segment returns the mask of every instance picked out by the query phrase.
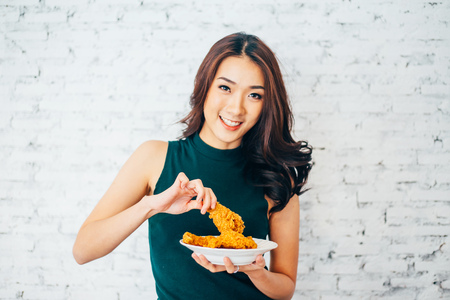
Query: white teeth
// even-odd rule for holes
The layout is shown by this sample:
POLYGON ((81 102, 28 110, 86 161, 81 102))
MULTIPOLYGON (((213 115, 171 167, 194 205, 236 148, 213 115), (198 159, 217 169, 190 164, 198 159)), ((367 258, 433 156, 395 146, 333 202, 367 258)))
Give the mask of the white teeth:
POLYGON ((222 120, 226 125, 234 127, 240 125, 241 123, 242 122, 237 122, 226 119, 221 116, 220 117, 222 120))

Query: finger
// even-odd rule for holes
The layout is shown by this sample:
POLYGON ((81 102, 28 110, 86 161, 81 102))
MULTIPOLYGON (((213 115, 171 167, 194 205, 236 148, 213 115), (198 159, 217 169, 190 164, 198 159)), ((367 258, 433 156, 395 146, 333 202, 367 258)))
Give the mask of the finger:
POLYGON ((264 258, 261 254, 257 256, 255 261, 256 262, 252 263, 258 266, 263 268, 264 266, 265 268, 265 260, 264 258))
POLYGON ((205 188, 205 193, 203 201, 201 210, 201 214, 205 214, 210 207, 211 203, 211 189, 207 188, 205 188))
POLYGON ((202 203, 198 201, 189 201, 187 205, 189 211, 190 210, 195 209, 199 209, 199 211, 202 207, 202 203))
POLYGON ((179 181, 179 187, 182 189, 184 189, 189 182, 189 180, 187 176, 184 174, 186 173, 180 172, 177 177, 177 181, 179 181))
POLYGON ((212 264, 211 262, 207 260, 205 256, 201 254, 197 256, 194 252, 192 256, 196 262, 202 266, 207 269, 211 272, 215 273, 216 272, 220 272, 225 270, 226 269, 222 266, 212 264))
POLYGON ((199 264, 202 265, 202 264, 198 256, 194 253, 191 254, 193 255, 191 255, 194 260, 199 264))
POLYGON ((223 261, 224 261, 225 266, 226 270, 229 274, 234 274, 237 269, 237 268, 231 261, 228 257, 224 257, 223 261))
POLYGON ((212 272, 215 272, 215 268, 213 264, 208 260, 206 258, 204 255, 200 254, 198 257, 199 260, 201 265, 207 269, 212 272))
MULTIPOLYGON (((198 209, 199 211, 202 207, 202 203, 195 200, 190 200, 186 202, 187 211, 189 211, 193 209, 198 209)), ((191 196, 196 196, 194 195, 188 195, 191 196)))
POLYGON ((201 203, 201 201, 203 201, 205 193, 205 189, 201 180, 196 180, 195 183, 196 184, 197 198, 196 200, 201 203))
POLYGON ((187 187, 195 191, 197 198, 196 200, 198 201, 202 201, 205 191, 205 189, 201 180, 199 179, 195 179, 197 180, 192 180, 188 183, 187 187))
POLYGON ((210 209, 215 209, 217 202, 217 198, 211 188, 210 190, 210 194, 211 200, 210 209))

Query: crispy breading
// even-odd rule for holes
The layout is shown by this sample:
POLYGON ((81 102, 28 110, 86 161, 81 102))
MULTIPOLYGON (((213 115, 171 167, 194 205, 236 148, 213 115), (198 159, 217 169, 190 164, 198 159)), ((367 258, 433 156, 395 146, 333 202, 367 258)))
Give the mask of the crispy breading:
POLYGON ((252 249, 257 248, 257 244, 254 241, 251 236, 246 237, 242 234, 245 227, 242 218, 238 214, 233 212, 229 209, 221 204, 217 203, 216 208, 208 211, 213 222, 221 234, 217 237, 213 236, 198 236, 187 231, 183 236, 183 243, 212 248, 222 248, 245 249, 252 249))
POLYGON ((252 249, 257 248, 257 244, 254 241, 251 236, 246 237, 242 234, 237 232, 232 231, 228 231, 223 233, 219 236, 220 246, 222 248, 246 249, 252 249))
POLYGON ((218 229, 220 233, 223 233, 230 230, 235 232, 242 233, 245 227, 241 216, 222 205, 217 202, 215 209, 207 211, 210 213, 209 218, 213 219, 214 224, 218 229))
POLYGON ((257 248, 257 245, 254 241, 251 236, 247 237, 240 233, 232 231, 228 231, 223 233, 218 237, 212 236, 198 236, 191 233, 187 232, 183 235, 183 243, 199 246, 213 248, 221 248, 244 249, 250 249, 257 248))
POLYGON ((193 245, 206 247, 213 248, 219 248, 220 246, 220 242, 217 237, 213 236, 198 236, 193 234, 189 232, 186 232, 183 236, 183 242, 187 244, 191 244, 193 245))

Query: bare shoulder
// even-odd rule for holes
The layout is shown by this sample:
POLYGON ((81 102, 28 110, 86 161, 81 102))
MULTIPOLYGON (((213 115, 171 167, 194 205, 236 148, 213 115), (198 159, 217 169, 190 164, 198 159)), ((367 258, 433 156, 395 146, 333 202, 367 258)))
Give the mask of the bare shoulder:
MULTIPOLYGON (((297 218, 299 211, 300 206, 299 201, 299 196, 295 194, 292 197, 283 209, 274 213, 270 214, 269 220, 272 222, 288 222, 293 216, 293 218, 297 218)), ((270 198, 269 201, 269 208, 271 204, 272 206, 276 205, 275 204, 270 198)))
POLYGON ((161 155, 161 154, 165 155, 166 152, 168 147, 168 142, 164 141, 156 140, 149 140, 144 142, 136 149, 143 153, 141 154, 154 155, 161 155))
POLYGON ((167 152, 168 146, 168 142, 164 141, 156 140, 150 140, 141 144, 136 151, 136 155, 138 155, 144 163, 148 171, 148 176, 149 180, 148 185, 150 189, 149 194, 151 194, 154 189, 156 184, 163 169, 167 152))

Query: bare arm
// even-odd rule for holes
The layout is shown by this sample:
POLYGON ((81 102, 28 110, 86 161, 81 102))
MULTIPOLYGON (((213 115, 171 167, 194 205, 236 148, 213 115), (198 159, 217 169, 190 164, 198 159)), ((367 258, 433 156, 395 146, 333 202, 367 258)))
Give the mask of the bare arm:
MULTIPOLYGON (((246 272, 249 277, 257 288, 262 292, 271 298, 276 299, 291 299, 295 291, 298 261, 299 243, 299 200, 296 194, 283 210, 272 214, 269 220, 270 224, 270 239, 278 244, 277 248, 271 251, 270 264, 269 271, 260 268, 252 271, 246 272)), ((263 265, 264 259, 260 256, 256 263, 263 265)))
POLYGON ((181 172, 172 186, 165 191, 157 195, 151 194, 162 170, 167 150, 167 142, 151 141, 143 144, 136 150, 124 165, 111 185, 79 230, 73 249, 73 255, 78 263, 83 264, 104 256, 111 252, 146 220, 157 213, 163 213, 180 214, 194 208, 201 209, 203 214, 212 205, 214 207, 216 200, 214 194, 210 189, 204 188, 200 180, 190 180, 181 172), (194 196, 198 196, 196 201, 189 201, 194 196))

